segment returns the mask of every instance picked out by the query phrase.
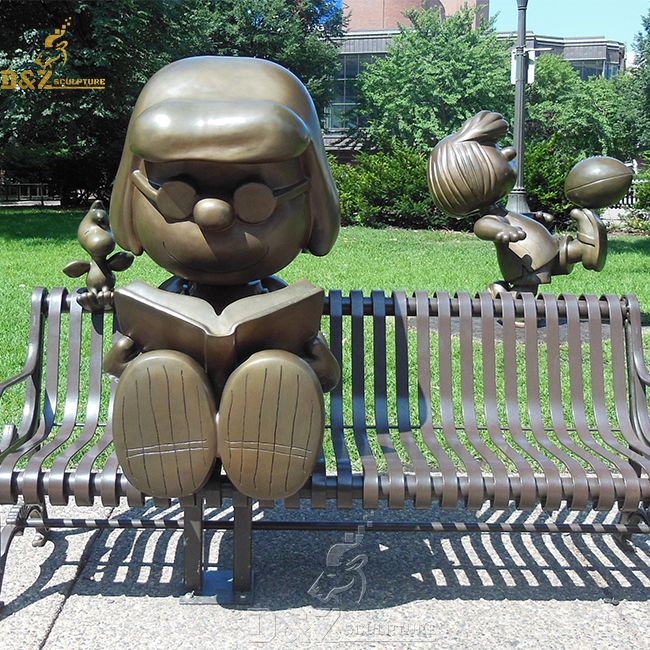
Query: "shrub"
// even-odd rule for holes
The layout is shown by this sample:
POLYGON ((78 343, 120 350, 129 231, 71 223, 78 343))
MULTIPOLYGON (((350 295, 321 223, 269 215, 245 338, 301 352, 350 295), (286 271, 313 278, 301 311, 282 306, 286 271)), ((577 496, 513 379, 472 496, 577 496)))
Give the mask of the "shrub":
POLYGON ((395 143, 389 152, 363 153, 357 154, 352 164, 342 164, 330 159, 330 164, 340 194, 343 225, 362 225, 372 227, 384 227, 388 226, 414 229, 467 227, 463 222, 443 213, 435 207, 430 195, 426 179, 427 157, 404 145, 395 143))
POLYGON ((555 226, 562 228, 570 225, 569 212, 574 207, 566 198, 564 194, 564 182, 569 171, 581 158, 564 153, 557 145, 557 135, 547 140, 530 144, 526 149, 525 156, 525 185, 531 210, 536 211, 542 210, 552 214, 556 217, 555 226))
POLYGON ((650 213, 647 209, 633 208, 629 208, 621 214, 621 222, 617 229, 630 233, 650 235, 650 213))
POLYGON ((644 171, 636 174, 634 191, 635 201, 634 206, 623 211, 621 215, 621 222, 620 229, 626 232, 642 234, 650 234, 650 171, 644 171))
POLYGON ((645 212, 650 212, 650 171, 646 170, 637 174, 635 178, 634 197, 635 195, 635 208, 636 208, 645 212))

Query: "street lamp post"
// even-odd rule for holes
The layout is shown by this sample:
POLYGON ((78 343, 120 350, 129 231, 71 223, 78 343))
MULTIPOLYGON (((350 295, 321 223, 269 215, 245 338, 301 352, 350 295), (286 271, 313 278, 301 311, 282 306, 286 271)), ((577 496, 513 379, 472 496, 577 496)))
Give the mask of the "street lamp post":
POLYGON ((525 120, 525 111, 526 89, 528 69, 528 53, 526 47, 526 11, 529 0, 517 0, 518 10, 518 23, 517 40, 515 53, 516 71, 514 133, 514 144, 518 154, 516 159, 517 175, 516 183, 508 198, 507 209, 515 212, 522 213, 530 212, 527 200, 524 184, 525 120))

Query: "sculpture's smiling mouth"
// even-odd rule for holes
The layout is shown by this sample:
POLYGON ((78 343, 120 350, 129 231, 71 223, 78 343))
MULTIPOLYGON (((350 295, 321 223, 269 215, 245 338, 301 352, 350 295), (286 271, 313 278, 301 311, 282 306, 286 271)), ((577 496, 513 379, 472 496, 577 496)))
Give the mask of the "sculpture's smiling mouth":
POLYGON ((203 273, 211 273, 215 271, 215 265, 219 273, 227 273, 244 271, 257 265, 265 258, 268 252, 268 248, 264 247, 256 257, 245 264, 235 266, 235 263, 218 263, 208 269, 204 267, 181 260, 172 253, 163 239, 162 245, 165 251, 170 258, 178 264, 191 270, 203 273))

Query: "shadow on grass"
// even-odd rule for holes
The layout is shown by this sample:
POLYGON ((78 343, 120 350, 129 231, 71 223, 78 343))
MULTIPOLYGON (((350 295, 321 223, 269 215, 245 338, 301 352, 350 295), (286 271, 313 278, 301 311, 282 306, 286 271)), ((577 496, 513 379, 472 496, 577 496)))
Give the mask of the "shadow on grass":
POLYGON ((76 234, 79 223, 85 213, 84 209, 37 208, 0 208, 0 239, 11 240, 20 240, 37 239, 61 241, 72 241, 76 239, 76 234))
POLYGON ((642 254, 650 256, 650 237, 646 236, 639 236, 635 237, 627 236, 624 238, 618 238, 610 239, 608 244, 609 252, 616 254, 642 254))

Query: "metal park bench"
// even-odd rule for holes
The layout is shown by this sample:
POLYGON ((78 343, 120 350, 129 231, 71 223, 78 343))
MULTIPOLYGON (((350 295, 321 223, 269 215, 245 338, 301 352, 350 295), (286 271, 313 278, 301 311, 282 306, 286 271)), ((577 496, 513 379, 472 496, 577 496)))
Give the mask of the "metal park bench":
MULTIPOLYGON (((342 368, 343 382, 330 394, 324 448, 310 482, 284 505, 296 508, 304 498, 315 511, 332 499, 343 511, 356 503, 373 510, 383 501, 393 510, 413 501, 415 508, 478 509, 487 501, 497 510, 513 503, 522 511, 590 508, 607 511, 618 507, 622 513, 620 524, 442 523, 376 523, 374 531, 612 533, 622 540, 634 533, 650 533, 643 505, 650 501, 650 422, 645 394, 650 378, 643 357, 640 307, 636 298, 553 296, 480 296, 396 292, 392 294, 331 291, 325 298, 323 328, 342 368)), ((252 531, 268 529, 357 530, 357 521, 327 522, 315 517, 309 522, 252 521, 250 499, 236 493, 219 467, 200 495, 182 500, 183 520, 84 519, 83 508, 98 499, 107 506, 142 504, 146 496, 127 483, 112 449, 108 379, 102 375, 102 357, 114 333, 113 314, 83 312, 73 292, 37 289, 33 293, 27 360, 21 373, 0 385, 0 397, 10 388, 24 391, 17 399, 23 415, 1 429, 0 504, 15 504, 1 533, 0 582, 12 538, 30 526, 39 530, 38 544, 51 528, 183 528, 186 589, 198 595, 204 579, 203 532, 206 528, 234 528, 233 594, 237 602, 248 602, 252 590, 252 531), (234 521, 204 520, 204 508, 220 506, 224 498, 234 501, 234 521), (77 504, 81 519, 56 519, 46 516, 45 499, 55 505, 77 504)))

